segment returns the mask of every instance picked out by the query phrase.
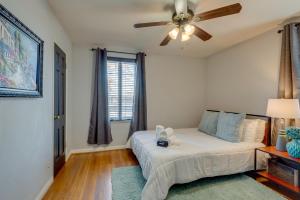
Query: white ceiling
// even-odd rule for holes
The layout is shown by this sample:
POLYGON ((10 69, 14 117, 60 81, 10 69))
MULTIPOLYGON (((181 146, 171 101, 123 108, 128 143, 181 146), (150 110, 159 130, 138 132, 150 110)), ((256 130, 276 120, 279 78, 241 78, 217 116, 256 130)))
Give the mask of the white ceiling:
POLYGON ((159 44, 166 35, 172 28, 172 26, 167 26, 137 29, 133 29, 133 24, 143 22, 171 20, 172 11, 168 9, 174 0, 48 0, 51 6, 70 36, 73 43, 83 45, 98 45, 102 47, 108 47, 116 49, 125 48, 144 51, 148 53, 191 56, 194 57, 205 57, 241 42, 249 39, 278 26, 284 20, 300 13, 300 0, 191 0, 195 13, 206 11, 227 5, 239 2, 242 4, 243 8, 240 14, 219 18, 197 23, 196 24, 214 36, 211 40, 204 42, 195 37, 188 41, 183 43, 179 41, 171 41, 169 45, 165 47, 160 47, 159 44))

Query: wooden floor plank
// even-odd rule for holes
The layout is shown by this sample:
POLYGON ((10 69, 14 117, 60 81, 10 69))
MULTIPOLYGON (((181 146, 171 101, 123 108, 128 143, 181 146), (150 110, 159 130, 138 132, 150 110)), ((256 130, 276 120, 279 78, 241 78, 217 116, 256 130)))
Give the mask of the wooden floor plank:
POLYGON ((44 197, 43 200, 111 200, 112 187, 111 184, 111 172, 114 167, 120 167, 125 166, 138 165, 137 161, 131 150, 114 150, 112 151, 108 151, 95 153, 77 154, 71 156, 66 164, 58 174, 55 179, 53 183, 44 197))

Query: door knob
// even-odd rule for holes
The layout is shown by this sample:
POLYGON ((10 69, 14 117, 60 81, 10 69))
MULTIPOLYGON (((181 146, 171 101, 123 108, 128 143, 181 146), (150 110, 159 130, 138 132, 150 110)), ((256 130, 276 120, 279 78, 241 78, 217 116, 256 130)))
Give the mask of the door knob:
POLYGON ((59 115, 55 115, 54 118, 56 120, 60 119, 60 116, 59 115))

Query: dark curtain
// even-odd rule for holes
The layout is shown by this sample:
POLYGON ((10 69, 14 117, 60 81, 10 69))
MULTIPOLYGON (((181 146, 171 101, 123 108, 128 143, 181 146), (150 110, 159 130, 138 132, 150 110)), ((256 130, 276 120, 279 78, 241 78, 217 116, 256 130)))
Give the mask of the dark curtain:
POLYGON ((107 53, 106 49, 99 49, 99 47, 96 51, 96 61, 95 70, 94 87, 94 91, 92 103, 92 108, 90 122, 88 138, 88 144, 99 144, 97 145, 105 144, 109 144, 112 142, 112 138, 110 124, 108 108, 108 101, 107 72, 107 53))
POLYGON ((132 134, 136 131, 145 130, 147 129, 147 113, 146 94, 146 90, 145 69, 145 54, 143 53, 139 53, 137 54, 136 65, 136 73, 135 88, 135 92, 133 110, 133 115, 130 126, 128 138, 130 138, 132 134))
MULTIPOLYGON (((292 99, 299 98, 300 81, 300 35, 299 26, 294 23, 290 23, 292 24, 285 25, 282 34, 281 62, 280 63, 279 85, 278 90, 278 98, 283 98, 292 99)), ((273 124, 272 135, 272 144, 275 144, 276 142, 278 130, 280 126, 280 119, 275 119, 273 124)), ((287 120, 285 124, 288 126, 293 124, 295 120, 287 120)))

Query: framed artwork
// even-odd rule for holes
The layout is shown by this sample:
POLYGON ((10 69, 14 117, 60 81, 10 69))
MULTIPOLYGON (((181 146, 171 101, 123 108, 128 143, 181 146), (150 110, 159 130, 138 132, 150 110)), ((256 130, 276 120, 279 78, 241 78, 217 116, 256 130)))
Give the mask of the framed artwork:
POLYGON ((42 72, 43 74, 43 41, 4 7, 0 3, 0 97, 42 97, 43 81, 42 72))

